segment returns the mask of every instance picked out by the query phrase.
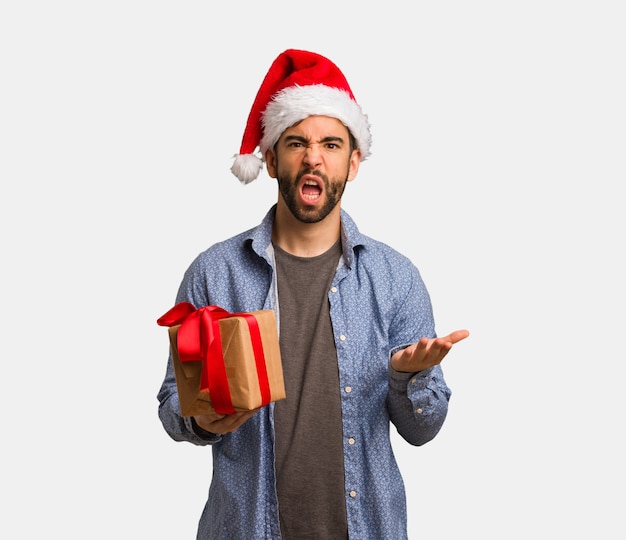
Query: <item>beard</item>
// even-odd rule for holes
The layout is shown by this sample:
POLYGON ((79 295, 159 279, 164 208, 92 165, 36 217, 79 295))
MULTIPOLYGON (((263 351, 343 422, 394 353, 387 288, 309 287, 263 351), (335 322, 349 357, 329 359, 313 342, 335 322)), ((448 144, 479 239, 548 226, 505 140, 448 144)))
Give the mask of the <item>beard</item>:
POLYGON ((327 217, 340 201, 348 181, 347 175, 344 179, 336 178, 331 181, 329 177, 318 171, 303 170, 294 178, 282 175, 277 176, 279 191, 289 210, 296 219, 304 223, 318 223, 327 217), (300 179, 307 174, 314 175, 321 179, 324 187, 325 201, 321 206, 312 206, 304 205, 301 201, 298 188, 300 179))

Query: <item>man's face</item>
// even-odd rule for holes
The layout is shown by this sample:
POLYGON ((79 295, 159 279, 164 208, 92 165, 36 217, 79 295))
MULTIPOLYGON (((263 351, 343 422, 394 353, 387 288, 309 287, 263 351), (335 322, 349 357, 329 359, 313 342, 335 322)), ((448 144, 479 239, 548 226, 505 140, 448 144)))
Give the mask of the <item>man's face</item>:
POLYGON ((300 221, 306 223, 317 223, 327 217, 339 204, 347 182, 352 180, 356 175, 360 161, 360 154, 358 150, 351 151, 348 129, 337 119, 323 116, 311 116, 286 130, 281 136, 274 149, 267 152, 266 159, 268 173, 277 179, 280 196, 293 215, 300 221))

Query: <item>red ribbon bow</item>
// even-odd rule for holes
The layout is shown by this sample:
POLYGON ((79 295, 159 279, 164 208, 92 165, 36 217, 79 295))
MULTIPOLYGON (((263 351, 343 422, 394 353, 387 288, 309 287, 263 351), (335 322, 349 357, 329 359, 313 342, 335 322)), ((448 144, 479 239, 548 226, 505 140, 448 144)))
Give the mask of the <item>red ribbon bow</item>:
POLYGON ((254 354, 263 407, 271 401, 271 394, 258 320, 250 313, 231 313, 217 306, 208 306, 197 309, 189 302, 182 302, 177 304, 157 320, 157 325, 170 327, 180 325, 177 336, 177 344, 178 354, 181 362, 202 361, 200 390, 209 392, 213 409, 220 414, 232 414, 236 412, 233 406, 224 361, 219 325, 221 319, 232 317, 243 317, 248 325, 254 354))

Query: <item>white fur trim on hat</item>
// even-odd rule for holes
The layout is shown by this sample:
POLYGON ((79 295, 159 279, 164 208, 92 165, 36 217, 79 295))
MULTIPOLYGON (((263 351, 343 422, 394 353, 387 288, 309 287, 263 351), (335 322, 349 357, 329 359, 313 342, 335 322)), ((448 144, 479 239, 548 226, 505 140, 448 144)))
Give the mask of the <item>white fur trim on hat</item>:
POLYGON ((263 136, 260 142, 260 149, 263 156, 268 149, 273 147, 285 130, 306 118, 315 115, 337 118, 347 127, 356 140, 357 146, 361 152, 361 159, 365 160, 370 154, 371 138, 369 121, 361 108, 350 96, 346 91, 321 84, 312 85, 287 87, 276 94, 268 104, 262 115, 263 136))
POLYGON ((244 184, 247 184, 256 179, 263 165, 263 159, 253 154, 238 154, 234 156, 235 159, 230 171, 244 184))

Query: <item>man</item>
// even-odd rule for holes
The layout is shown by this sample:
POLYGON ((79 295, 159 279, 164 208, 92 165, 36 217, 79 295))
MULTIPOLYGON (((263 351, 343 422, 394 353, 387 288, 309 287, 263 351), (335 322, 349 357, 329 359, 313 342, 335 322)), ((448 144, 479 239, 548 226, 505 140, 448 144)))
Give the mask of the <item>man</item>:
POLYGON ((286 50, 275 59, 256 96, 232 171, 245 184, 256 178, 264 160, 269 176, 278 180, 278 199, 259 226, 215 245, 199 255, 186 272, 176 299, 197 306, 217 305, 230 312, 274 309, 278 322, 286 398, 251 412, 181 417, 171 359, 159 396, 159 415, 167 433, 174 439, 213 447, 213 476, 209 497, 199 523, 197 539, 333 539, 393 540, 407 538, 405 488, 391 449, 389 423, 413 446, 433 440, 445 420, 450 394, 439 365, 454 344, 470 335, 465 329, 437 338, 428 293, 414 264, 392 248, 361 234, 341 205, 342 193, 370 152, 370 126, 340 69, 328 59, 308 51, 286 50), (259 146, 263 160, 253 154, 259 146))

